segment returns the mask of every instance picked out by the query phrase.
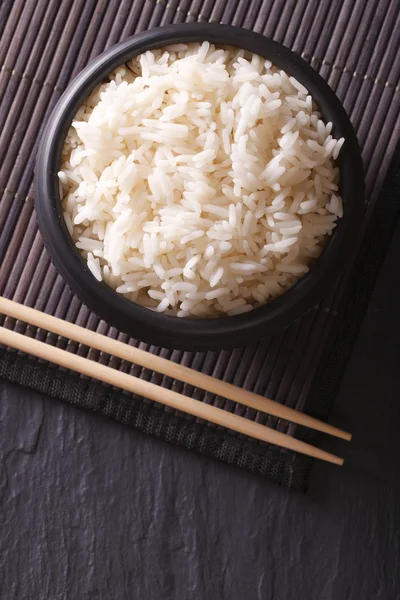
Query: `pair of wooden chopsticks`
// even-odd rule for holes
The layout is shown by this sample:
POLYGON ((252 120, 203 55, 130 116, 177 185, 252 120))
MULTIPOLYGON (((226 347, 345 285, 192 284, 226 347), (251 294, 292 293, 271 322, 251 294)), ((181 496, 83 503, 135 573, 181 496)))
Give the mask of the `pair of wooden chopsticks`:
MULTIPOLYGON (((339 465, 343 465, 343 459, 263 425, 146 381, 5 328, 0 326, 0 343, 125 390, 132 392, 173 408, 251 437, 319 459, 339 465)), ((10 300, 0 297, 0 313, 43 329, 152 370, 265 413, 349 441, 351 434, 271 400, 181 365, 97 333, 10 300)))

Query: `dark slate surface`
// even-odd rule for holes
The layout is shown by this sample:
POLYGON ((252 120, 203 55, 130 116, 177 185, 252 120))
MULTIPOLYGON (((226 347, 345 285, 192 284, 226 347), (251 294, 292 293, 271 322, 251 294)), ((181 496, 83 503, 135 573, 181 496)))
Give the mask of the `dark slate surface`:
POLYGON ((313 470, 309 493, 305 496, 285 491, 266 481, 136 433, 117 424, 0 381, 0 600, 176 600, 398 600, 400 596, 400 502, 399 453, 400 401, 398 389, 400 287, 398 283, 399 227, 385 264, 339 394, 336 408, 355 434, 351 446, 326 440, 325 448, 345 452, 346 464, 343 470, 320 463, 313 470))

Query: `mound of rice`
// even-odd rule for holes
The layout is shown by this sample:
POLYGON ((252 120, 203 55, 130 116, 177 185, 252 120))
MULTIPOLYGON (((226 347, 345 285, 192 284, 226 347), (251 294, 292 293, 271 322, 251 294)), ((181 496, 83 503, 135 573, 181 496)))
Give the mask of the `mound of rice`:
POLYGON ((331 137, 332 123, 324 123, 305 86, 263 58, 235 49, 219 49, 206 43, 176 46, 145 53, 111 74, 108 82, 98 87, 77 114, 65 142, 59 179, 65 220, 72 238, 85 258, 92 274, 135 302, 159 311, 184 317, 209 317, 244 313, 283 293, 308 271, 312 262, 319 256, 343 209, 338 192, 338 168, 333 166, 344 140, 331 137))

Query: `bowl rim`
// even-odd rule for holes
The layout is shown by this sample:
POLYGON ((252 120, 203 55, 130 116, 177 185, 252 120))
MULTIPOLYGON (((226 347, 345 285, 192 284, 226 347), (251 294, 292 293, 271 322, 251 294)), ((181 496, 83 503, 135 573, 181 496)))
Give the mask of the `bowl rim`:
POLYGON ((361 155, 356 135, 347 114, 333 91, 321 76, 299 56, 281 44, 257 33, 237 27, 215 23, 188 23, 157 28, 134 35, 113 46, 89 63, 68 86, 60 98, 45 127, 40 141, 35 168, 35 207, 39 228, 54 265, 75 294, 106 322, 133 337, 148 343, 171 348, 205 350, 237 347, 250 343, 285 327, 305 313, 323 294, 358 237, 357 225, 360 225, 364 204, 364 179, 361 155), (79 107, 98 84, 106 80, 109 73, 144 51, 179 43, 201 42, 207 40, 214 44, 239 47, 262 56, 300 81, 309 91, 326 121, 333 121, 334 136, 346 138, 338 161, 340 172, 340 190, 344 205, 344 214, 323 251, 308 273, 280 296, 247 313, 231 317, 226 316, 209 319, 182 318, 155 312, 137 304, 119 294, 103 282, 98 282, 89 270, 86 263, 73 243, 62 214, 57 173, 60 167, 61 152, 68 129, 79 107))

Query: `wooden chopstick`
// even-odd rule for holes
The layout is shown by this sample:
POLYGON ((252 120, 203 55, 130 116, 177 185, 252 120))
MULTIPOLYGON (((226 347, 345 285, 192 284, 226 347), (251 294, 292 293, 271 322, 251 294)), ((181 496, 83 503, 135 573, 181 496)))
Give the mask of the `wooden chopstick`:
POLYGON ((197 371, 108 337, 10 300, 0 296, 0 312, 17 319, 52 332, 65 338, 74 340, 88 346, 184 382, 254 409, 297 424, 349 441, 351 440, 351 434, 286 406, 280 404, 274 401, 197 371))
POLYGON ((331 463, 342 466, 343 459, 289 436, 257 423, 194 399, 190 398, 168 389, 163 388, 149 382, 82 357, 0 326, 0 343, 35 356, 114 386, 148 398, 162 404, 254 438, 331 463))

